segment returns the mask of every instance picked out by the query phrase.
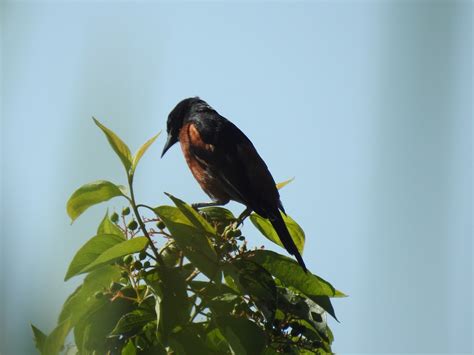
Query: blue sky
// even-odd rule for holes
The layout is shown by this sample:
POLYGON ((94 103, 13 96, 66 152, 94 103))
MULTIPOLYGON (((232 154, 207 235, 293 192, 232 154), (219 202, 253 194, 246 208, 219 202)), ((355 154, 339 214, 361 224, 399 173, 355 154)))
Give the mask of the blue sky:
MULTIPOLYGON (((276 181, 297 178, 281 192, 286 211, 306 230, 307 239, 304 257, 309 268, 351 296, 333 302, 341 324, 332 322, 336 352, 472 352, 472 172, 471 168, 472 70, 472 4, 466 1, 438 2, 359 1, 311 2, 184 3, 4 2, 1 9, 2 41, 2 125, 1 300, 0 350, 7 354, 26 354, 32 352, 30 321, 47 331, 52 328, 64 299, 78 283, 78 279, 63 284, 65 270, 76 249, 91 237, 106 208, 121 208, 119 200, 90 210, 70 227, 64 204, 78 185, 101 178, 124 184, 122 166, 91 119, 93 115, 120 135, 134 149, 165 126, 167 114, 181 98, 199 95, 246 133, 267 163, 276 181)), ((160 161, 159 157, 165 139, 161 137, 141 162, 136 180, 138 199, 150 205, 168 203, 164 190, 191 202, 207 199, 191 175, 177 146, 160 161)), ((271 245, 247 223, 244 233, 252 238, 254 245, 271 245)), ((230 208, 237 212, 243 208, 233 203, 230 208)))

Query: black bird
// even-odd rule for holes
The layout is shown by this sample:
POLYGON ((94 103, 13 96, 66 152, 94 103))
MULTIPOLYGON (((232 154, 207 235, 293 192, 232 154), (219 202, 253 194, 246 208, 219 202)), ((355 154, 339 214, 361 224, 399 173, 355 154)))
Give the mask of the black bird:
POLYGON ((286 250, 295 257, 306 273, 307 268, 280 214, 280 210, 285 213, 275 182, 265 163, 256 150, 252 143, 241 130, 198 97, 184 99, 178 103, 168 116, 167 125, 168 138, 162 153, 162 157, 170 147, 179 141, 186 161, 193 175, 204 191, 215 202, 194 204, 195 207, 223 205, 232 200, 242 203, 250 210, 269 220, 273 226, 286 250))

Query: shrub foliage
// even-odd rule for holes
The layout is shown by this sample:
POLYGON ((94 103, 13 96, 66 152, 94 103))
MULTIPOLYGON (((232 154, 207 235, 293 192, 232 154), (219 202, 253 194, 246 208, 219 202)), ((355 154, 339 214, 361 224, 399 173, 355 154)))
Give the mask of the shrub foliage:
MULTIPOLYGON (((83 282, 66 300, 59 315, 57 327, 48 335, 32 325, 36 346, 42 354, 119 354, 123 355, 146 354, 249 354, 330 354, 333 336, 327 324, 326 314, 336 318, 330 298, 345 296, 326 281, 310 272, 306 274, 292 258, 261 248, 249 248, 240 228, 244 221, 225 208, 212 207, 195 210, 188 204, 169 194, 170 205, 152 207, 136 202, 132 182, 141 157, 159 135, 152 137, 133 156, 127 145, 109 129, 94 119, 125 167, 128 187, 101 180, 84 185, 74 192, 67 203, 67 213, 73 221, 91 206, 119 196, 127 202, 121 213, 105 214, 94 236, 81 247, 73 258, 66 273, 65 280, 84 274, 83 282), (72 331, 71 341, 65 340, 72 331)), ((249 219, 262 234, 272 242, 281 244, 269 221, 253 213, 249 219)), ((283 217, 300 252, 304 249, 305 235, 299 225, 290 217, 283 217)), ((283 182, 277 186, 282 187, 289 182, 283 182)))

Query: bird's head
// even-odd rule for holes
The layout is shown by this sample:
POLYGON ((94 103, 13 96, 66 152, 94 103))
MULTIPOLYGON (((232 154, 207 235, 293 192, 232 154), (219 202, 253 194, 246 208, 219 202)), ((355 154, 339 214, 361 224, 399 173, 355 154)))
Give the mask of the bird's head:
POLYGON ((179 138, 179 134, 181 129, 183 125, 191 115, 195 108, 196 107, 202 105, 208 105, 198 97, 192 97, 180 101, 170 113, 168 117, 167 124, 167 132, 168 136, 167 141, 164 147, 161 157, 163 157, 167 150, 176 143, 178 142, 179 138))

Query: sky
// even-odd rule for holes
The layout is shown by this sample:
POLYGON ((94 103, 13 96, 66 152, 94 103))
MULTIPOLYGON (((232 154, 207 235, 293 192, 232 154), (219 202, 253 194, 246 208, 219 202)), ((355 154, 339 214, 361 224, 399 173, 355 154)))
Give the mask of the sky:
MULTIPOLYGON (((49 332, 53 328, 65 297, 80 283, 80 279, 63 282, 65 271, 76 250, 92 236, 106 209, 119 210, 123 203, 118 200, 90 209, 71 226, 64 207, 70 194, 83 183, 103 179, 125 184, 123 168, 90 117, 96 117, 126 141, 133 150, 159 131, 165 130, 168 112, 183 98, 198 95, 238 126, 253 142, 277 182, 296 177, 280 194, 286 210, 306 231, 305 260, 308 268, 350 296, 333 302, 340 322, 330 322, 335 338, 333 350, 340 353, 469 353, 473 352, 472 185, 472 2, 466 1, 353 1, 257 2, 28 2, 2 2, 0 6, 1 36, 1 163, 0 354, 5 355, 34 353, 29 323, 49 332)), ((162 135, 140 163, 135 182, 137 199, 150 205, 169 204, 165 191, 192 203, 208 199, 191 176, 177 145, 160 160, 164 139, 162 135)), ((243 229, 253 244, 284 252, 266 241, 248 222, 243 229)), ((237 214, 244 208, 234 202, 230 207, 237 214)))

